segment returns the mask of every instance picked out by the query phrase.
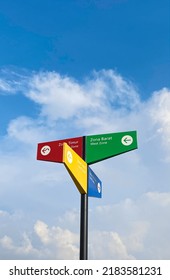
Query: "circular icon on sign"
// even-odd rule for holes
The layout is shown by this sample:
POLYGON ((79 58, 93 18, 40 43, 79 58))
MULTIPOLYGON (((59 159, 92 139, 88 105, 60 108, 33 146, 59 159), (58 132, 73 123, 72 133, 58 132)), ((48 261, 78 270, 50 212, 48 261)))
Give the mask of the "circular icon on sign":
POLYGON ((51 150, 50 146, 46 145, 41 148, 41 153, 43 156, 47 156, 51 151, 51 150))
POLYGON ((73 157, 71 152, 69 150, 67 153, 67 159, 70 164, 73 162, 73 157))
POLYGON ((97 187, 98 193, 101 193, 101 187, 99 182, 98 181, 97 187))
POLYGON ((132 144, 133 143, 133 139, 130 135, 126 135, 122 137, 121 142, 123 145, 128 146, 132 144))

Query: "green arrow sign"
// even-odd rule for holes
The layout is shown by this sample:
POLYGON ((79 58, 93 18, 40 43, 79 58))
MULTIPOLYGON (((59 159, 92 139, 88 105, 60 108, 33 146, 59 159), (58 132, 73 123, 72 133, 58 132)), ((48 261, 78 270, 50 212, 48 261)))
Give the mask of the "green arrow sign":
POLYGON ((135 131, 130 131, 126 132, 112 133, 107 134, 103 134, 87 136, 85 138, 85 161, 89 164, 90 164, 109 158, 132 150, 137 149, 137 132, 135 131))

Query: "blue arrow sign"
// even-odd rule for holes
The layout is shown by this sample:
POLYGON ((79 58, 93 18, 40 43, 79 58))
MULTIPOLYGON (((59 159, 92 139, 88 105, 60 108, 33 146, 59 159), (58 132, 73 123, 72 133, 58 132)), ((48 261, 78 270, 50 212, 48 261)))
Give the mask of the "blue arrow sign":
POLYGON ((88 169, 88 196, 92 197, 101 198, 102 196, 102 183, 101 181, 92 170, 89 166, 88 169))

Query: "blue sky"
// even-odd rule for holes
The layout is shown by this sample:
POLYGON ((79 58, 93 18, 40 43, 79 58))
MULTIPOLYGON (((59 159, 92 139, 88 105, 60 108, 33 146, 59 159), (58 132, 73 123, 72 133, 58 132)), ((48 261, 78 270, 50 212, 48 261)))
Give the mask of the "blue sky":
POLYGON ((85 135, 134 130, 138 131, 139 150, 93 165, 93 169, 103 183, 103 199, 90 199, 89 220, 89 259, 170 259, 169 227, 170 199, 169 183, 170 151, 169 147, 170 129, 170 1, 149 0, 47 0, 14 0, 0 1, 0 171, 0 259, 42 259, 74 259, 78 258, 79 244, 79 195, 62 164, 58 164, 36 161, 37 142, 42 142, 85 135))

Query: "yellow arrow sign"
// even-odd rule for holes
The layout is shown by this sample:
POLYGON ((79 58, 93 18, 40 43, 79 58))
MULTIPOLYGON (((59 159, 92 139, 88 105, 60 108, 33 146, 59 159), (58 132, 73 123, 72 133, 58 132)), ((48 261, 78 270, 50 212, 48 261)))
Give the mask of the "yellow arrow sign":
POLYGON ((83 194, 87 193, 87 164, 71 147, 66 143, 64 143, 63 146, 63 161, 69 173, 77 187, 80 193, 83 194))

